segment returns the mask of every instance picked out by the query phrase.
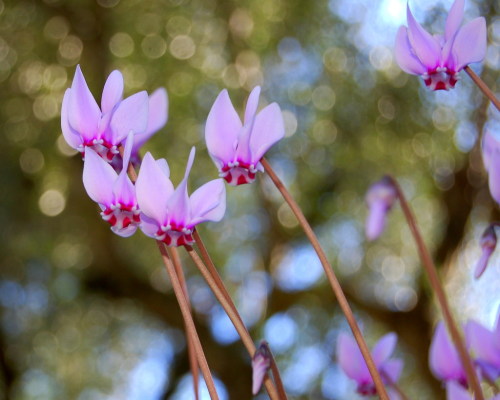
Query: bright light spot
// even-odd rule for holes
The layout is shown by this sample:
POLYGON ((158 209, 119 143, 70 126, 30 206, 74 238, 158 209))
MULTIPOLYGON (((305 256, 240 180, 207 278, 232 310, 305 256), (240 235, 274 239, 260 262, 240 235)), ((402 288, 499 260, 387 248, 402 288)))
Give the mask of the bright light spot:
POLYGON ((186 35, 179 35, 174 38, 170 44, 169 49, 173 57, 178 59, 185 60, 191 58, 194 54, 196 50, 196 46, 192 38, 186 35))
POLYGON ((29 148, 24 150, 20 157, 20 160, 19 160, 21 168, 24 172, 32 174, 39 172, 43 168, 44 164, 44 159, 43 155, 41 151, 35 148, 29 148))
POLYGON ((322 267, 314 251, 308 247, 304 246, 291 249, 278 266, 275 272, 275 278, 277 283, 283 290, 290 291, 297 291, 306 289, 311 287, 319 280, 322 275, 323 271, 322 267))
MULTIPOLYGON (((193 380, 191 374, 186 374, 180 381, 177 388, 171 398, 171 400, 190 400, 194 399, 193 386, 193 380)), ((214 383, 220 400, 228 400, 228 394, 226 389, 222 382, 214 376, 214 383)), ((199 388, 199 396, 200 400, 210 400, 210 396, 204 380, 200 377, 198 388, 199 388)))
POLYGON ((231 321, 225 312, 222 308, 218 306, 213 308, 211 318, 211 323, 210 327, 213 335, 216 340, 220 343, 225 344, 229 344, 234 342, 239 338, 238 334, 233 325, 231 321))
POLYGON ((126 57, 132 54, 134 50, 134 42, 130 35, 123 32, 119 32, 112 36, 109 43, 109 47, 114 56, 121 57, 126 57))
POLYGON ((48 190, 43 193, 39 200, 38 204, 40 209, 42 213, 48 216, 56 216, 60 214, 64 210, 66 201, 62 193, 57 190, 48 190))
POLYGON ((285 136, 288 137, 292 136, 296 131, 297 129, 298 124, 297 120, 295 116, 292 112, 287 110, 283 110, 282 112, 285 128, 285 136))
POLYGON ((276 313, 266 322, 264 329, 264 336, 268 342, 273 352, 278 353, 282 353, 289 349, 295 342, 297 335, 297 323, 289 316, 282 313, 276 313))

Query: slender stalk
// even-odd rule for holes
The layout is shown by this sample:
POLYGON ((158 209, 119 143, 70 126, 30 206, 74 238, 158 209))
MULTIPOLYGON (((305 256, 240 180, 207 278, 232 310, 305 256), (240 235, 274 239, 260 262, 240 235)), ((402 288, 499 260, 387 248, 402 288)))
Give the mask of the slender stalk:
POLYGON ((273 375, 274 380, 278 391, 279 398, 282 400, 287 400, 287 396, 284 387, 279 370, 275 361, 274 357, 267 341, 263 341, 260 346, 265 346, 269 355, 271 363, 271 368, 273 375))
POLYGON ((265 158, 260 161, 265 170, 292 210, 317 254, 333 291, 351 329, 374 382, 379 397, 383 400, 389 400, 388 396, 381 377, 375 365, 370 352, 343 291, 337 278, 315 234, 300 208, 265 158))
POLYGON ((389 382, 388 386, 389 386, 395 391, 396 391, 401 400, 409 400, 408 396, 407 396, 401 388, 396 382, 392 382, 392 381, 388 375, 384 372, 382 370, 382 375, 386 381, 387 382, 389 382))
POLYGON ((500 102, 496 97, 495 95, 480 77, 468 66, 467 65, 464 69, 466 72, 487 98, 494 104, 498 111, 500 111, 500 102))
POLYGON ((190 332, 191 337, 193 338, 199 365, 206 383, 210 396, 211 400, 217 400, 219 399, 212 376, 199 339, 189 308, 180 283, 169 255, 163 242, 157 241, 157 244, 167 271, 171 280, 175 295, 179 304, 183 318, 187 328, 190 332))
MULTIPOLYGON (((230 303, 222 293, 214 279, 194 249, 190 246, 185 246, 186 250, 193 260, 202 275, 233 324, 250 356, 253 357, 256 351, 256 347, 249 333, 235 309, 235 307, 230 305, 230 303)), ((279 400, 279 398, 275 387, 269 377, 265 377, 264 383, 269 395, 272 400, 279 400)))
POLYGON ((404 214, 417 246, 422 263, 427 274, 432 288, 436 295, 442 311, 443 316, 452 340, 458 352, 462 364, 466 373, 468 382, 475 394, 477 400, 484 400, 484 398, 478 378, 473 367, 473 363, 467 350, 463 339, 460 333, 449 306, 448 301, 438 275, 437 270, 418 228, 416 220, 413 214, 401 188, 397 182, 393 177, 389 177, 397 193, 404 214))
MULTIPOLYGON (((198 389, 199 379, 199 368, 197 360, 196 348, 194 344, 195 340, 188 329, 185 323, 188 351, 188 355, 193 382, 193 388, 195 396, 195 400, 199 400, 199 393, 198 389)), ((183 290, 186 302, 190 310, 193 310, 190 302, 185 279, 181 262, 177 248, 173 247, 169 249, 171 257, 180 284, 183 290)))

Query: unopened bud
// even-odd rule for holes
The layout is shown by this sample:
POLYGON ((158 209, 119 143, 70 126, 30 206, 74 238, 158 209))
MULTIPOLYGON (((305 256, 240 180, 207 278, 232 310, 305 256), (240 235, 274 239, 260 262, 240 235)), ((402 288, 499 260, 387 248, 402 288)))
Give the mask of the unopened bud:
POLYGON ((265 377, 271 365, 271 355, 268 346, 267 342, 263 341, 259 347, 256 351, 254 356, 252 360, 252 394, 255 395, 259 392, 265 377))
POLYGON ((384 177, 379 181, 372 185, 369 189, 366 196, 366 201, 369 209, 369 213, 366 222, 365 230, 368 240, 373 240, 379 237, 383 231, 385 226, 386 216, 394 204, 397 197, 397 192, 390 178, 384 177))

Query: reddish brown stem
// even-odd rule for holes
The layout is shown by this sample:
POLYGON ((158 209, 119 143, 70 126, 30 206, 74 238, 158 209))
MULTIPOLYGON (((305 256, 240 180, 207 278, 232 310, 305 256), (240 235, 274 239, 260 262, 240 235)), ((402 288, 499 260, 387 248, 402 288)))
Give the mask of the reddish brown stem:
POLYGON ((495 95, 480 77, 468 66, 467 65, 464 69, 466 72, 487 98, 494 104, 498 111, 500 111, 500 102, 496 97, 495 95))
POLYGON ((180 307, 183 318, 190 335, 193 338, 194 346, 195 347, 199 365, 206 383, 210 396, 212 400, 218 400, 218 396, 212 376, 198 336, 190 310, 183 292, 181 284, 178 278, 171 260, 164 243, 157 241, 157 244, 159 249, 168 274, 170 278, 174 292, 180 307))
POLYGON ((375 365, 369 350, 344 293, 336 276, 315 234, 300 208, 265 158, 262 158, 261 162, 265 170, 292 210, 317 254, 322 265, 328 280, 341 309, 351 329, 374 382, 379 397, 383 400, 389 400, 388 396, 381 377, 375 365))
POLYGON ((418 228, 416 220, 413 214, 401 188, 395 179, 389 176, 390 179, 397 193, 404 214, 417 246, 422 263, 429 279, 430 284, 438 300, 444 319, 452 340, 458 352, 462 364, 466 373, 468 382, 475 394, 476 400, 484 400, 484 396, 471 359, 459 330, 451 312, 448 301, 438 275, 437 270, 418 228))
MULTIPOLYGON (((241 319, 234 305, 231 305, 232 301, 228 301, 219 288, 215 280, 194 249, 190 246, 185 246, 186 250, 189 254, 202 275, 233 324, 250 356, 253 357, 256 351, 256 347, 251 337, 241 319)), ((266 376, 264 383, 269 395, 272 400, 279 400, 278 394, 274 385, 270 379, 266 376)))

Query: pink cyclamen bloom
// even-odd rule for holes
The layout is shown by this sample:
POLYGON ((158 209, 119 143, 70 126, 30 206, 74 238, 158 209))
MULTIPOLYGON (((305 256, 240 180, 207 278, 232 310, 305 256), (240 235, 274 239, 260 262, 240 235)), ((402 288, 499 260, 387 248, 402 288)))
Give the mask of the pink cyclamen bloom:
MULTIPOLYGON (((376 395, 376 389, 374 383, 362 354, 354 338, 344 333, 340 333, 337 343, 337 359, 340 366, 347 376, 357 382, 357 392, 363 395, 376 395)), ((387 386, 396 383, 401 374, 403 364, 400 359, 389 359, 394 350, 397 340, 397 335, 394 333, 390 333, 383 336, 376 344, 371 352, 375 365, 381 376, 383 381, 387 386)))
POLYGON ((497 242, 497 237, 495 231, 495 224, 491 224, 491 225, 487 227, 482 236, 480 242, 482 253, 480 259, 479 259, 473 276, 477 279, 482 275, 486 268, 488 264, 489 260, 491 256, 495 250, 497 242))
POLYGON ((224 215, 226 206, 225 187, 222 179, 213 180, 198 188, 192 195, 188 197, 187 181, 194 160, 195 150, 193 146, 189 157, 184 177, 175 190, 169 178, 170 173, 168 165, 165 159, 155 160, 149 152, 144 157, 136 183, 137 198, 141 211, 141 229, 146 235, 163 242, 170 246, 190 245, 194 243, 192 235, 195 225, 207 221, 220 221, 224 215))
MULTIPOLYGON (((446 387, 447 395, 447 400, 474 400, 474 397, 465 389, 463 387, 452 381, 447 383, 446 387)), ((500 395, 496 395, 489 400, 500 400, 500 395)))
POLYGON ((125 145, 122 170, 118 175, 112 166, 101 157, 90 147, 85 148, 85 154, 83 174, 83 182, 86 190, 91 199, 98 203, 102 210, 101 214, 102 218, 110 224, 113 232, 123 237, 131 236, 136 230, 140 222, 140 214, 136 198, 134 186, 127 174, 127 169, 133 142, 133 133, 130 132, 125 145))
POLYGON ((500 204, 500 141, 497 135, 495 135, 489 130, 485 130, 482 142, 482 150, 483 162, 488 175, 488 179, 490 194, 497 203, 500 204))
POLYGON ((369 213, 366 221, 365 232, 368 240, 374 240, 380 236, 384 229, 387 215, 397 199, 397 193, 395 188, 390 179, 386 177, 384 178, 370 187, 366 196, 366 202, 369 208, 369 213))
POLYGON ((266 152, 271 146, 284 137, 285 133, 283 119, 279 105, 274 102, 257 113, 259 98, 261 89, 257 86, 251 92, 247 102, 243 125, 231 102, 227 90, 223 90, 218 96, 213 105, 208 116, 205 129, 206 144, 210 155, 219 170, 220 177, 224 178, 230 185, 238 185, 254 182, 257 171, 264 171, 260 162, 266 152))
POLYGON ((437 326, 431 343, 429 359, 431 372, 438 378, 443 381, 455 381, 461 384, 462 386, 467 387, 467 381, 466 374, 461 362, 457 351, 454 345, 451 341, 447 333, 443 322, 441 320, 437 326))
POLYGON ((267 343, 263 342, 256 351, 254 356, 252 359, 252 394, 255 395, 259 392, 266 375, 269 370, 271 366, 271 355, 267 343))
POLYGON ((148 110, 149 100, 146 92, 142 91, 122 100, 124 83, 122 74, 116 70, 109 75, 103 90, 101 102, 101 107, 99 107, 89 89, 79 65, 77 66, 71 87, 66 90, 62 103, 61 116, 61 128, 68 145, 84 154, 86 147, 91 147, 107 161, 112 161, 119 152, 118 147, 125 139, 130 131, 139 134, 145 132, 148 125, 148 110))
POLYGON ((492 381, 495 381, 500 375, 500 313, 498 314, 496 325, 492 331, 491 331, 475 321, 468 321, 465 328, 467 342, 469 347, 475 355, 475 360, 483 375, 492 381))
POLYGON ((486 54, 486 23, 484 17, 479 17, 460 27, 462 22, 464 10, 464 0, 455 0, 447 17, 444 35, 431 35, 414 19, 408 4, 407 11, 407 18, 408 28, 401 26, 398 31, 395 46, 395 58, 401 69, 408 73, 422 76, 427 87, 433 90, 447 90, 454 87, 459 78, 458 72, 471 63, 482 61, 486 54))

